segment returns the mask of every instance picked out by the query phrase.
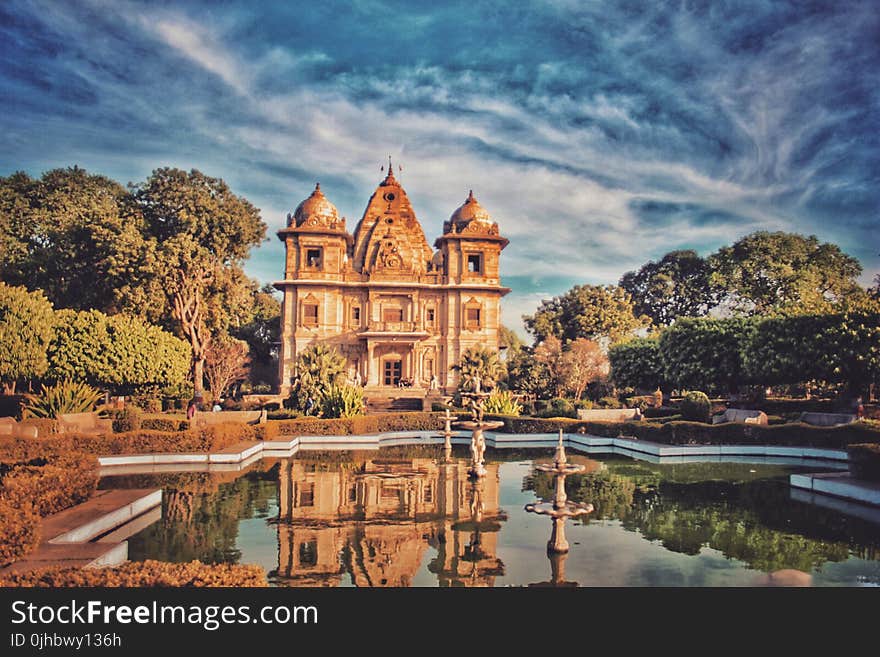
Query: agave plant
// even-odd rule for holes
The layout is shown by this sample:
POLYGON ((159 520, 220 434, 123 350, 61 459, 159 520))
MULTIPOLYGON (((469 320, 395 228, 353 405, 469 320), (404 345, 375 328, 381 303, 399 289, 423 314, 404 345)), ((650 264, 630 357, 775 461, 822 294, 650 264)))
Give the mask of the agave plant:
POLYGON ((347 418, 362 415, 364 411, 363 389, 358 386, 344 385, 332 385, 324 391, 321 403, 324 418, 347 418))
POLYGON ((44 418, 55 418, 59 414, 78 413, 92 411, 103 396, 103 393, 84 383, 70 380, 64 380, 52 385, 43 385, 38 394, 26 394, 23 410, 25 416, 44 418))
POLYGON ((522 411, 522 407, 515 399, 511 391, 506 391, 494 390, 486 400, 484 408, 486 413, 500 415, 520 415, 522 411))

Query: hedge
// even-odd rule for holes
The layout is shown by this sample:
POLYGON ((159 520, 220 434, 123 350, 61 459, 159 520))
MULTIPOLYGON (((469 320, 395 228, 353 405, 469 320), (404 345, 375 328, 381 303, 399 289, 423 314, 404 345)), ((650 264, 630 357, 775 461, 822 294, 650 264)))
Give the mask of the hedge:
POLYGON ((278 436, 314 435, 343 435, 366 434, 394 431, 441 430, 444 425, 444 414, 437 412, 402 412, 360 416, 349 418, 324 419, 312 417, 305 417, 289 420, 268 421, 264 426, 266 439, 278 436))
POLYGON ((0 496, 0 567, 8 565, 35 549, 40 539, 40 519, 32 505, 22 507, 0 496))
POLYGON ((169 432, 186 431, 189 427, 188 421, 169 418, 144 418, 141 422, 141 429, 146 430, 169 432))
POLYGON ((149 560, 141 562, 129 562, 114 568, 88 569, 72 567, 59 567, 47 568, 0 578, 0 586, 13 587, 146 587, 266 587, 267 583, 265 571, 260 566, 233 564, 204 564, 198 561, 183 563, 171 563, 149 560))
POLYGON ((876 443, 865 443, 861 444, 852 444, 847 447, 849 462, 849 468, 853 477, 872 481, 880 481, 880 444, 876 443))
POLYGON ((768 426, 734 423, 727 423, 715 425, 684 421, 670 421, 665 423, 641 422, 607 422, 571 420, 565 418, 543 419, 491 415, 491 419, 503 420, 504 426, 499 430, 510 433, 554 433, 561 429, 568 433, 582 432, 590 435, 608 437, 629 437, 664 444, 762 444, 786 446, 810 446, 832 448, 844 448, 851 443, 880 442, 880 427, 868 422, 862 422, 836 427, 818 427, 801 423, 768 426))
POLYGON ((2 475, 0 482, 0 566, 10 563, 35 550, 40 538, 40 518, 56 513, 88 499, 93 494, 98 482, 97 462, 94 457, 56 445, 43 449, 45 440, 7 439, 0 443, 0 471, 2 475))

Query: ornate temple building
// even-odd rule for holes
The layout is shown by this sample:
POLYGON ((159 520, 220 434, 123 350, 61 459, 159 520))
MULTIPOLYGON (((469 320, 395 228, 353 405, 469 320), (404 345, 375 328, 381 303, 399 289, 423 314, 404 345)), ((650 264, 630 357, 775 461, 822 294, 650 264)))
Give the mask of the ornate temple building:
POLYGON ((281 344, 279 359, 280 394, 289 394, 297 354, 318 342, 331 346, 348 358, 349 378, 364 385, 368 394, 397 387, 401 381, 423 392, 428 389, 451 392, 457 385, 457 372, 452 369, 467 348, 479 345, 499 348, 500 299, 510 290, 501 286, 499 275, 499 255, 508 242, 472 193, 443 225, 443 232, 431 248, 406 193, 389 166, 388 173, 375 190, 353 234, 348 232, 345 220, 318 186, 287 218, 287 226, 277 233, 286 246, 284 280, 274 283, 283 293, 281 344))

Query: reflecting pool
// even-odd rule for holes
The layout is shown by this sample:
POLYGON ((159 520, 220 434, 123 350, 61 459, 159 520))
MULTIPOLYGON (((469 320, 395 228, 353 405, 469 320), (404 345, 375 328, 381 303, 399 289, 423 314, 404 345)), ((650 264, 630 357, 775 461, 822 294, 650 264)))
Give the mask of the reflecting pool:
POLYGON ((486 450, 486 476, 475 481, 468 478, 469 456, 465 448, 456 448, 449 459, 435 446, 410 446, 358 452, 301 452, 289 459, 265 459, 241 473, 177 473, 104 477, 101 488, 162 486, 164 493, 161 519, 129 538, 129 559, 251 563, 263 565, 273 586, 793 586, 880 586, 880 524, 799 500, 788 484, 788 475, 805 469, 777 465, 738 463, 656 464, 620 456, 587 456, 569 452, 569 462, 585 465, 583 473, 567 476, 563 486, 570 501, 593 505, 591 514, 568 520, 564 530, 570 547, 567 553, 547 553, 553 521, 525 511, 524 505, 554 498, 554 478, 534 466, 552 461, 552 450, 486 450))

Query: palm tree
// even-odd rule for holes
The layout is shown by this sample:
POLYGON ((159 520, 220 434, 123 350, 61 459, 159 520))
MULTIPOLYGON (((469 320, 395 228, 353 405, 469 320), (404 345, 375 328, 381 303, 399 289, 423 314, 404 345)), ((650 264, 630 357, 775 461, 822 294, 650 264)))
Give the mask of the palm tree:
POLYGON ((493 388, 502 373, 502 367, 497 352, 481 346, 468 348, 463 354, 459 364, 455 365, 452 369, 460 372, 459 391, 474 391, 479 378, 481 389, 486 390, 493 388))
POLYGON ((324 393, 333 386, 342 384, 345 379, 346 359, 333 348, 318 343, 297 355, 295 381, 291 396, 291 404, 293 408, 304 411, 308 414, 318 414, 320 405, 324 393))

